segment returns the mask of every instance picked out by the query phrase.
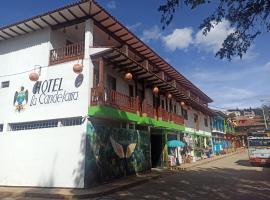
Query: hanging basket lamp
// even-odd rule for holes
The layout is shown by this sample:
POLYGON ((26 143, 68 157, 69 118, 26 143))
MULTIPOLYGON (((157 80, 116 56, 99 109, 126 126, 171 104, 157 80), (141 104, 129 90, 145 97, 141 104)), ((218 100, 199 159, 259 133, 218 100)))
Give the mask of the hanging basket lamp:
POLYGON ((76 74, 80 74, 83 70, 83 65, 82 65, 78 63, 76 64, 74 64, 73 69, 73 70, 76 74))
POLYGON ((124 80, 129 81, 131 81, 133 77, 133 75, 129 72, 124 75, 124 80))
POLYGON ((170 93, 168 93, 167 96, 168 99, 171 99, 172 98, 172 94, 170 93))
POLYGON ((159 88, 155 86, 153 89, 153 93, 156 94, 160 93, 159 92, 159 88))
POLYGON ((181 106, 185 106, 185 102, 183 100, 180 104, 181 106))
POLYGON ((37 81, 39 78, 39 74, 34 71, 35 72, 31 72, 29 75, 29 79, 32 81, 37 81))

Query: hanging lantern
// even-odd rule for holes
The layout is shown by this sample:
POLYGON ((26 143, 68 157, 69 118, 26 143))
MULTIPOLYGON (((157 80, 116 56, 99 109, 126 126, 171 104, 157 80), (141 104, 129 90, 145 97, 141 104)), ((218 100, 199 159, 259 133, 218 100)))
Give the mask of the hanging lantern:
POLYGON ((29 79, 32 81, 37 81, 39 78, 39 74, 35 72, 33 72, 29 74, 29 79))
POLYGON ((182 101, 180 104, 181 106, 185 106, 185 102, 182 101))
POLYGON ((73 71, 78 74, 82 72, 83 70, 83 66, 82 65, 77 63, 77 65, 76 63, 73 67, 73 71))
POLYGON ((153 93, 156 94, 160 93, 159 92, 159 88, 155 86, 153 89, 153 93))
POLYGON ((124 79, 127 81, 131 81, 133 77, 133 75, 129 72, 125 74, 124 79))
POLYGON ((167 96, 168 99, 171 99, 172 98, 172 94, 170 93, 168 93, 167 96))

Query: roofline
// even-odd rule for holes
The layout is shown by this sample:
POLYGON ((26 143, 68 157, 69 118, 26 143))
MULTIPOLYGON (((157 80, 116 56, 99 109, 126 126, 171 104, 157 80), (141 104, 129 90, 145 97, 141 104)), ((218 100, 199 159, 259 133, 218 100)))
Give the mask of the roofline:
MULTIPOLYGON (((140 39, 125 26, 120 22, 113 16, 108 12, 94 0, 81 0, 76 2, 75 2, 56 9, 50 11, 39 15, 34 16, 18 22, 8 25, 6 25, 2 27, 0 27, 0 31, 10 28, 14 26, 17 26, 21 24, 25 24, 27 22, 32 21, 36 19, 39 19, 43 17, 51 14, 55 12, 58 12, 64 9, 65 9, 88 2, 92 2, 93 3, 109 16, 116 22, 125 29, 133 37, 139 41, 147 48, 155 54, 162 62, 168 66, 175 72, 176 72, 179 77, 183 79, 192 87, 189 88, 194 90, 200 95, 209 103, 213 102, 213 100, 202 91, 184 76, 177 70, 165 60, 151 48, 140 39)), ((14 36, 10 38, 17 37, 15 36, 14 36)), ((90 12, 89 15, 91 14, 90 12)))
POLYGON ((0 31, 1 31, 7 28, 18 25, 25 23, 25 22, 40 18, 41 17, 48 15, 55 12, 60 11, 64 9, 72 7, 89 1, 89 2, 92 0, 81 0, 79 1, 65 5, 65 6, 52 10, 42 14, 36 15, 34 16, 21 21, 16 22, 11 24, 0 27, 0 31))

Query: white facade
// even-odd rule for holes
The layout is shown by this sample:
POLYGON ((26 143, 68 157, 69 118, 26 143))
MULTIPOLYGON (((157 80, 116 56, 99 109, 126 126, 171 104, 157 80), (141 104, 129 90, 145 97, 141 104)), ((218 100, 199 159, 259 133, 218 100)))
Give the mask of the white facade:
POLYGON ((185 130, 189 132, 194 132, 207 136, 211 136, 211 131, 210 118, 209 116, 190 107, 184 106, 184 109, 187 110, 187 117, 189 118, 184 120, 185 126, 186 127, 185 130), (198 122, 196 127, 196 124, 194 122, 194 117, 195 113, 198 117, 198 122), (207 121, 207 127, 205 123, 205 122, 205 118, 207 121))
POLYGON ((1 68, 0 76, 13 74, 31 70, 36 66, 36 72, 39 72, 39 67, 41 66, 39 81, 44 84, 39 93, 34 94, 33 88, 35 83, 29 80, 29 72, 17 75, 1 77, 0 82, 9 81, 9 87, 5 88, 0 88, 0 94, 3 98, 0 99, 0 103, 2 106, 0 110, 0 122, 3 126, 3 132, 0 132, 0 185, 19 186, 62 187, 73 187, 84 188, 84 167, 86 120, 80 125, 74 126, 61 126, 35 129, 19 130, 12 129, 12 125, 24 122, 29 124, 40 121, 58 119, 80 117, 84 120, 88 113, 88 108, 90 91, 89 84, 89 77, 93 77, 89 73, 89 69, 93 65, 86 59, 84 63, 88 61, 89 65, 84 65, 83 72, 83 80, 80 86, 75 87, 75 81, 78 75, 74 73, 72 68, 78 61, 69 62, 48 67, 49 59, 49 50, 52 49, 58 40, 50 29, 45 29, 9 40, 0 42, 0 59, 2 63, 1 68), (28 102, 22 101, 23 109, 19 111, 15 109, 19 102, 14 101, 15 93, 20 91, 22 86, 28 91, 28 102))
MULTIPOLYGON (((47 28, 9 39, 0 42, 0 58, 1 62, 0 79, 0 84, 8 81, 9 86, 0 88, 0 106, 0 185, 7 186, 67 187, 78 188, 84 188, 86 135, 87 127, 88 107, 90 103, 90 92, 94 82, 94 69, 98 69, 97 62, 90 59, 90 55, 94 54, 105 49, 96 50, 93 46, 112 46, 119 47, 121 44, 109 36, 96 26, 93 25, 93 21, 87 19, 85 22, 54 30, 47 28), (66 62, 49 66, 50 50, 64 47, 69 43, 76 43, 84 41, 84 59, 66 62), (73 72, 73 65, 78 63, 83 64, 84 68, 80 76, 73 72), (29 74, 34 71, 40 74, 38 82, 29 81, 29 74), (83 121, 79 124, 65 124, 66 120, 78 119, 83 121), (37 122, 42 128, 36 126, 37 122), (51 125, 52 121, 57 124, 51 125)), ((208 136, 211 131, 210 118, 202 113, 192 109, 188 111, 188 120, 184 120, 188 131, 208 136), (197 128, 194 124, 194 113, 199 115, 197 128), (208 126, 205 126, 204 118, 208 119, 208 126)), ((135 81, 126 82, 119 71, 112 69, 105 60, 104 73, 104 86, 108 88, 107 79, 109 75, 116 79, 116 91, 129 97, 130 93, 129 85, 133 85, 133 95, 135 95, 135 81)), ((145 98, 148 104, 153 106, 153 94, 151 86, 144 88, 143 82, 139 82, 137 86, 138 90, 145 90, 145 98)), ((181 105, 172 98, 172 106, 178 115, 181 115, 181 105)), ((165 106, 165 94, 160 96, 160 105, 164 105, 164 109, 170 112, 168 100, 165 106)), ((129 56, 138 62, 142 62, 140 58, 136 59, 133 53, 129 50, 129 56)))

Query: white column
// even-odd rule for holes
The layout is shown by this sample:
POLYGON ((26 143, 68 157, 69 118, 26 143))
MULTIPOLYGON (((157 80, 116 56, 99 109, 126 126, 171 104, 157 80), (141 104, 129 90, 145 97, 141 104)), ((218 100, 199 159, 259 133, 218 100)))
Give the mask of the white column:
POLYGON ((90 46, 91 48, 94 44, 93 28, 94 24, 92 19, 89 19, 85 21, 85 58, 87 59, 89 57, 90 53, 90 46))
POLYGON ((84 66, 85 76, 87 87, 88 102, 86 102, 87 106, 87 108, 90 104, 90 98, 91 92, 90 94, 91 89, 93 86, 94 67, 92 60, 90 58, 90 47, 92 47, 94 42, 93 41, 93 28, 94 24, 92 19, 89 19, 85 21, 85 34, 84 39, 85 45, 84 62, 84 66))

